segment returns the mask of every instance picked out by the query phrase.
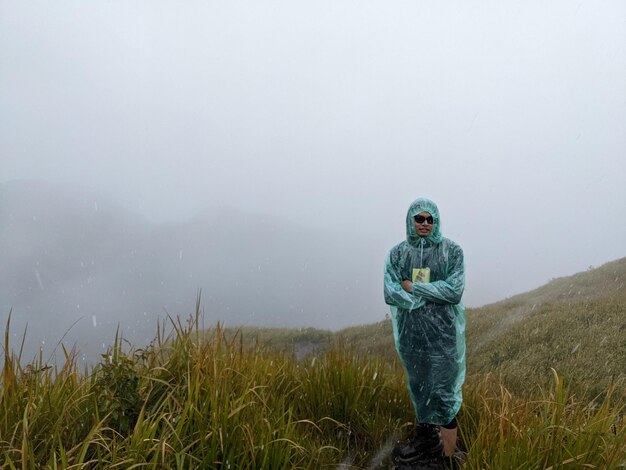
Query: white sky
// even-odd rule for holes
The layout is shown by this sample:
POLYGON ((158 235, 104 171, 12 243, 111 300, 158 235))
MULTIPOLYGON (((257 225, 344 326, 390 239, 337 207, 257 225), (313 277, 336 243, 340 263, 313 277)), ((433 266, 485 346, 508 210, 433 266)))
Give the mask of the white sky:
POLYGON ((462 1, 452 2, 337 0, 111 1, 54 1, 0 0, 0 182, 26 178, 73 182, 104 189, 127 207, 157 221, 183 221, 205 207, 234 206, 283 216, 330 231, 366 231, 381 243, 363 256, 381 256, 404 237, 404 215, 410 202, 420 196, 431 197, 441 208, 444 234, 464 246, 468 276, 467 303, 477 305, 538 286, 553 277, 567 275, 626 255, 626 3, 622 1, 462 1))

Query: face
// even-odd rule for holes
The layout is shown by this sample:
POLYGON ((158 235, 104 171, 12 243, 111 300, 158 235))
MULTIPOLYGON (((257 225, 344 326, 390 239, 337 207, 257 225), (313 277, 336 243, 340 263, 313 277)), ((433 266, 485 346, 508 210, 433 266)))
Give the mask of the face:
POLYGON ((420 212, 414 219, 414 223, 415 229, 419 237, 425 238, 429 236, 433 228, 433 224, 434 223, 429 223, 429 219, 432 222, 432 217, 430 213, 426 212, 420 212), (418 222, 416 218, 424 221, 418 222))

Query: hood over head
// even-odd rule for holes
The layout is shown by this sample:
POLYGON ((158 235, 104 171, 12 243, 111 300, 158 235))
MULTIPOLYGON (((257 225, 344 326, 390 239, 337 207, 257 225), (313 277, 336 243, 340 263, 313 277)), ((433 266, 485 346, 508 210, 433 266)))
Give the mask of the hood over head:
POLYGON ((434 221, 432 230, 428 237, 426 237, 426 242, 437 244, 441 242, 443 238, 441 231, 441 224, 439 212, 436 204, 432 201, 426 198, 417 198, 410 206, 407 213, 406 222, 406 231, 408 243, 414 246, 418 246, 420 238, 415 229, 414 222, 414 216, 422 212, 427 212, 432 215, 434 221))

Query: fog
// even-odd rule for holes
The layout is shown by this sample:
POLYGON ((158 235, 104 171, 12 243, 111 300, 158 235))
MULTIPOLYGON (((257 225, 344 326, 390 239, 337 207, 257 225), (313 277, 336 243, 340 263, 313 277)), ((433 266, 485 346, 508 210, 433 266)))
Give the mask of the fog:
POLYGON ((28 322, 27 345, 55 344, 75 321, 65 340, 95 352, 110 343, 116 324, 134 341, 150 338, 157 318, 192 312, 200 289, 207 323, 221 320, 227 324, 336 328, 382 320, 388 311, 382 299, 382 268, 388 248, 404 239, 404 218, 410 202, 428 196, 440 205, 443 234, 464 247, 467 278, 464 304, 477 307, 537 287, 553 278, 574 273, 626 255, 626 39, 624 2, 512 1, 475 2, 265 1, 0 1, 0 321, 5 322, 12 308, 12 333, 18 336, 28 322))

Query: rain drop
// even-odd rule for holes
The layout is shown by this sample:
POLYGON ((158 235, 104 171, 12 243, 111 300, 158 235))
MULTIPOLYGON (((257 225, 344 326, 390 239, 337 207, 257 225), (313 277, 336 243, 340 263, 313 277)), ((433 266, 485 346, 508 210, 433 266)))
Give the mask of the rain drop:
POLYGON ((44 289, 40 274, 38 269, 35 269, 35 275, 40 289, 43 290, 45 290, 44 289))

